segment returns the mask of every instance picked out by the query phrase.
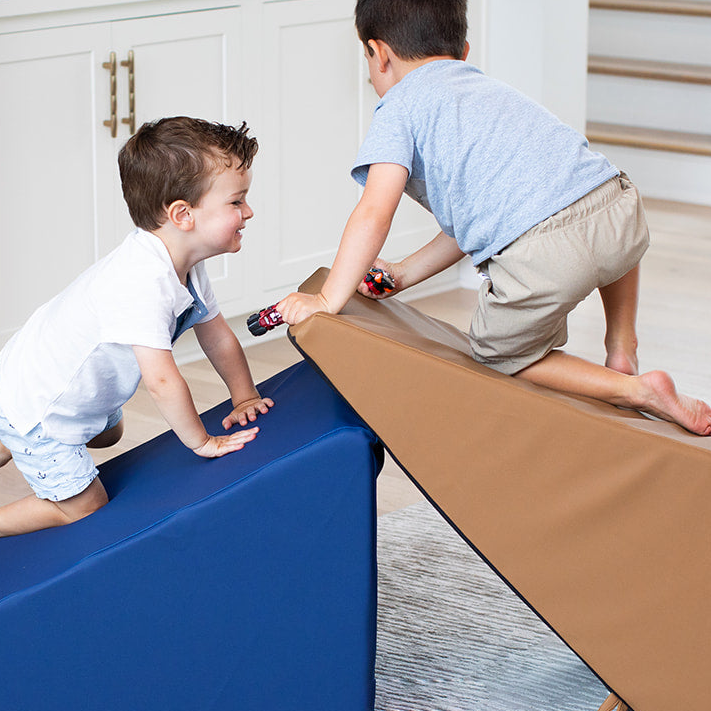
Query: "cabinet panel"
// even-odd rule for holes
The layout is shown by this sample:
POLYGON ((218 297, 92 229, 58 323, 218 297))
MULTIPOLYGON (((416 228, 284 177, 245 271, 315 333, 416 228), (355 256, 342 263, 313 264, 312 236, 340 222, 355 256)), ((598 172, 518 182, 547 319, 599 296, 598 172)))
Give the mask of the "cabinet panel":
POLYGON ((260 164, 265 176, 267 210, 263 219, 270 246, 264 258, 264 283, 269 290, 296 285, 316 267, 331 264, 347 217, 358 199, 358 188, 348 173, 357 151, 359 134, 359 45, 353 27, 353 3, 349 0, 301 0, 267 4, 264 10, 264 85, 270 89, 265 94, 264 125, 260 164))
MULTIPOLYGON (((315 267, 331 264, 346 221, 361 192, 349 173, 377 102, 353 23, 353 0, 231 0, 221 9, 203 9, 209 4, 182 2, 180 11, 166 2, 112 3, 111 7, 85 9, 23 18, 19 32, 0 17, 0 87, 4 110, 0 117, 0 297, 5 305, 0 316, 0 346, 39 304, 50 298, 83 269, 115 247, 132 226, 122 198, 116 160, 118 151, 131 133, 121 119, 128 117, 128 68, 117 67, 118 135, 114 138, 102 122, 109 117, 109 74, 102 66, 113 50, 119 63, 134 51, 136 125, 163 116, 185 114, 235 124, 246 119, 260 143, 249 201, 255 209, 240 253, 210 260, 208 269, 225 316, 242 315, 272 302, 302 281, 315 267), (127 20, 129 13, 152 15, 127 20)), ((431 216, 406 197, 399 208, 384 255, 394 259, 412 251, 437 233, 431 216)), ((474 54, 484 54, 484 23, 478 22, 474 54)), ((478 18, 485 0, 470 0, 478 18)))
POLYGON ((53 296, 101 254, 101 227, 113 219, 111 190, 97 182, 97 175, 110 170, 113 159, 111 145, 97 139, 97 127, 109 113, 108 83, 96 81, 102 62, 108 58, 108 28, 75 27, 58 30, 31 32, 3 37, 0 47, 0 85, 3 97, 3 110, 0 115, 0 299, 4 306, 0 313, 0 346, 23 323, 36 307, 53 296))
MULTIPOLYGON (((114 50, 118 61, 126 60, 130 49, 135 55, 136 124, 163 116, 184 114, 232 123, 242 120, 241 91, 245 69, 240 7, 74 26, 3 35, 0 47, 0 84, 4 110, 0 116, 0 296, 10 306, 0 313, 0 347, 39 305, 53 296, 78 274, 116 246, 132 227, 122 196, 117 166, 117 152, 130 135, 129 126, 120 121, 129 116, 128 69, 118 65, 116 88, 119 123, 116 138, 103 123, 110 115, 110 74, 102 65, 114 50)), ((242 304, 245 266, 241 254, 213 259, 208 265, 216 293, 228 316, 249 308, 242 304)))

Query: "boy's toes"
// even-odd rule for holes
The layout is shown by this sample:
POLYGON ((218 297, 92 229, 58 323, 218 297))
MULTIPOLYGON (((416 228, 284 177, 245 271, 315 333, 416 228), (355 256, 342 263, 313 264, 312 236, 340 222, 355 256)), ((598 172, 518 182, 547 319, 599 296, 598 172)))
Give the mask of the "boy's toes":
POLYGON ((711 407, 703 401, 677 393, 673 381, 669 375, 662 371, 653 371, 640 376, 635 380, 642 385, 643 395, 636 409, 677 424, 695 434, 706 436, 711 435, 711 407))
POLYGON ((681 395, 680 400, 683 408, 679 421, 682 426, 694 433, 703 436, 707 436, 711 435, 711 408, 703 401, 681 395))

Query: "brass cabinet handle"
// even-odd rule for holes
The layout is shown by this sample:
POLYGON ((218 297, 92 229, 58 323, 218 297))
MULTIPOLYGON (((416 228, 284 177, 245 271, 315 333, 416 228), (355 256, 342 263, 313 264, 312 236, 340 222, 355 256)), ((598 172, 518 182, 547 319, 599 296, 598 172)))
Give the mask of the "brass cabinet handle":
POLYGON ((128 71, 128 87, 129 109, 129 114, 128 118, 122 118, 120 123, 129 125, 130 134, 134 134, 136 130, 135 99, 135 70, 134 54, 133 50, 128 50, 127 60, 122 60, 120 63, 122 67, 127 67, 128 71))
POLYGON ((103 125, 110 128, 112 137, 117 137, 117 108, 116 69, 117 65, 116 60, 116 53, 112 51, 108 62, 102 63, 102 67, 110 71, 110 118, 103 121, 103 125))

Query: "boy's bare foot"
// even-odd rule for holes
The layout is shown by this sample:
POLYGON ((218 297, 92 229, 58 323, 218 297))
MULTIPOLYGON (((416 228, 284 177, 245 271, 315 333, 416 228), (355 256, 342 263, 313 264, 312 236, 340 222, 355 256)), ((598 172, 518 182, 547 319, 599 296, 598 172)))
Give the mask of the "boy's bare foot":
POLYGON ((652 371, 634 378, 639 389, 637 394, 629 405, 640 411, 654 416, 664 420, 676 423, 693 433, 705 436, 711 435, 711 407, 703 401, 677 393, 673 380, 665 371, 652 371))
POLYGON ((10 451, 0 442, 0 467, 1 467, 8 463, 12 459, 12 455, 10 451))

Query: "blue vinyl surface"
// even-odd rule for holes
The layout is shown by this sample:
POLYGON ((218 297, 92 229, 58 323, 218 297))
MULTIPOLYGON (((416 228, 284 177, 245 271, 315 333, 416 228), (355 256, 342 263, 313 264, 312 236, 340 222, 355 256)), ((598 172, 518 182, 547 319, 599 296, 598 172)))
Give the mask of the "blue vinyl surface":
MULTIPOLYGON (((375 555, 375 477, 382 464, 382 448, 373 433, 309 366, 302 362, 260 385, 260 392, 273 398, 276 406, 258 421, 261 433, 241 451, 219 459, 203 460, 185 448, 170 431, 99 468, 112 500, 102 510, 70 526, 0 540, 0 709, 19 711, 143 710, 358 711, 373 709, 374 688, 376 578, 375 555)), ((218 433, 229 406, 226 402, 203 415, 208 431, 218 433)))

